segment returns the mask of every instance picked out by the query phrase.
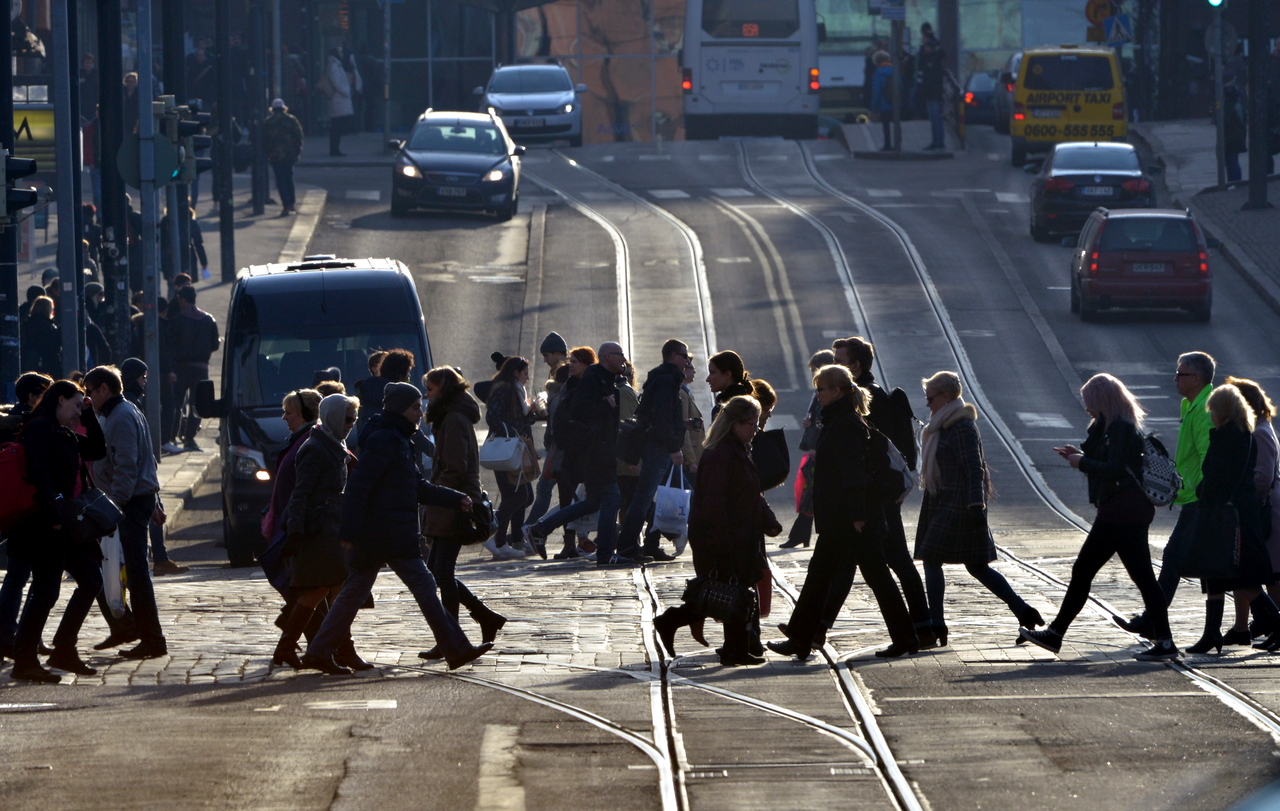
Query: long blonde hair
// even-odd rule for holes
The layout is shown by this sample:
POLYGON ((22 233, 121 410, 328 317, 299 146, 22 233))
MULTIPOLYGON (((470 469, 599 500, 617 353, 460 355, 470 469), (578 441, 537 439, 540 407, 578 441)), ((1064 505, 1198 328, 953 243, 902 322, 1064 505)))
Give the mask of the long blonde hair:
POLYGON ((730 433, 733 426, 740 422, 758 423, 761 412, 760 404, 753 396, 745 395, 739 395, 730 399, 719 412, 709 431, 704 443, 704 448, 708 450, 713 448, 730 433))
POLYGON ((1090 378, 1082 387, 1080 391, 1084 405, 1098 414, 1102 419, 1102 424, 1104 428, 1116 419, 1123 419, 1131 423, 1139 430, 1143 429, 1146 412, 1134 396, 1122 381, 1107 373, 1099 373, 1090 378))
POLYGON ((1210 413, 1215 427, 1221 427, 1234 422, 1241 430, 1251 434, 1256 426, 1255 414, 1237 387, 1231 384, 1225 384, 1214 389, 1206 402, 1206 408, 1210 413))
POLYGON ((856 413, 865 417, 869 414, 870 402, 870 391, 856 384, 847 368, 838 364, 832 364, 819 368, 813 378, 813 386, 834 387, 840 390, 841 396, 852 404, 856 413))

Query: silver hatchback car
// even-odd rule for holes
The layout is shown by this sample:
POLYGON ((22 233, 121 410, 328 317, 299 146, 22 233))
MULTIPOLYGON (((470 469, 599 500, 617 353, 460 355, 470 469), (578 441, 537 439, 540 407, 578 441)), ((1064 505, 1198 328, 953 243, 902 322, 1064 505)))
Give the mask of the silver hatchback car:
POLYGON ((517 142, 568 140, 570 146, 582 146, 582 112, 578 96, 589 88, 583 84, 574 85, 567 70, 561 64, 499 66, 493 73, 486 87, 476 87, 474 93, 481 97, 479 112, 487 112, 491 107, 502 120, 510 136, 517 142))

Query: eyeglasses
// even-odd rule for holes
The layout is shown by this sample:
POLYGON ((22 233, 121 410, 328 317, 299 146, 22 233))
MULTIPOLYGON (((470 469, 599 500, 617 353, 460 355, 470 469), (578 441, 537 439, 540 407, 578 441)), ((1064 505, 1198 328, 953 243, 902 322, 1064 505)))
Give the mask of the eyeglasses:
POLYGON ((819 386, 814 389, 815 393, 820 393, 827 390, 837 390, 840 388, 837 386, 819 386))
POLYGON ((932 400, 940 396, 941 393, 928 394, 926 391, 925 401, 927 405, 931 404, 932 400))

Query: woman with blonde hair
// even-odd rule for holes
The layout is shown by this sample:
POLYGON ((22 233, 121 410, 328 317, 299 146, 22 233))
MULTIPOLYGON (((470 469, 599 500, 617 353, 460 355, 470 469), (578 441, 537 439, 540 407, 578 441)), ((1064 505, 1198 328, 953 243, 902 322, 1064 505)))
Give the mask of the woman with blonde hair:
MULTIPOLYGON (((688 533, 696 575, 724 582, 736 583, 747 592, 750 615, 724 624, 725 643, 719 654, 720 664, 726 667, 763 664, 765 659, 749 654, 749 633, 757 600, 753 588, 762 578, 767 566, 763 537, 779 535, 782 529, 760 490, 759 481, 750 454, 751 441, 759 428, 760 406, 753 396, 736 396, 725 403, 708 433, 692 497, 688 533)), ((705 617, 692 605, 685 603, 668 609, 653 623, 667 652, 674 656, 674 634, 682 626, 701 622, 705 617)))
POLYGON ((1090 502, 1097 506, 1097 517, 1073 564, 1071 580, 1056 618, 1043 630, 1021 629, 1023 638, 1057 654, 1066 631, 1087 601, 1091 584, 1099 569, 1117 554, 1143 597, 1147 617, 1153 622, 1152 646, 1134 655, 1139 660, 1175 659, 1179 652, 1172 642, 1164 596, 1152 568, 1147 535, 1156 510, 1140 486, 1143 455, 1143 426, 1146 412, 1125 385, 1110 374, 1096 374, 1080 388, 1084 407, 1092 419, 1081 449, 1069 444, 1055 449, 1070 465, 1087 476, 1090 502))
POLYGON ((1045 623, 1037 610, 1026 603, 1001 574, 988 565, 998 557, 988 523, 986 502, 992 491, 977 424, 977 409, 963 401, 960 377, 955 372, 941 371, 921 381, 931 418, 923 430, 920 463, 921 481, 925 491, 918 522, 914 558, 922 561, 930 616, 938 646, 946 646, 948 630, 945 623, 943 603, 945 589, 944 564, 964 564, 967 571, 1010 608, 1023 628, 1034 628, 1045 623))
POLYGON ((1205 403, 1213 424, 1202 468, 1203 478, 1195 490, 1200 506, 1183 576, 1201 577, 1202 590, 1206 595, 1206 616, 1203 637, 1185 652, 1194 654, 1221 653, 1224 640, 1221 630, 1225 592, 1232 591, 1275 629, 1257 648, 1273 651, 1280 650, 1280 610, 1261 587, 1272 582, 1271 563, 1262 540, 1261 511, 1253 479, 1258 454, 1252 438, 1256 416, 1237 386, 1225 384, 1214 389, 1205 403))
POLYGON ((801 593, 785 629, 788 639, 767 644, 776 653, 807 659, 822 621, 832 582, 852 583, 854 570, 860 566, 866 583, 872 590, 891 637, 892 645, 876 652, 877 657, 890 658, 919 651, 919 641, 901 593, 889 572, 881 542, 886 528, 883 498, 876 492, 867 473, 870 433, 866 418, 870 402, 869 392, 855 384, 848 369, 835 364, 820 368, 812 381, 821 407, 822 428, 815 452, 813 507, 817 539, 801 593))

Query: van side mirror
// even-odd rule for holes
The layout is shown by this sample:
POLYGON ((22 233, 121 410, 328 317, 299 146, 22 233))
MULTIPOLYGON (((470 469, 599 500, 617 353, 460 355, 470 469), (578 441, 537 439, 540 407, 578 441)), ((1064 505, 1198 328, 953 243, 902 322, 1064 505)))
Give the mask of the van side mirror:
POLYGON ((819 22, 817 25, 817 40, 819 43, 823 43, 827 42, 828 36, 825 22, 819 22))
POLYGON ((1206 237, 1205 241, 1206 243, 1206 247, 1212 249, 1221 249, 1221 242, 1216 238, 1210 237, 1206 237))
POLYGON ((1001 73, 999 82, 1005 85, 1011 85, 1015 84, 1015 80, 1011 72, 1006 71, 1001 73))
POLYGON ((1077 239, 1072 237, 1064 237, 1061 241, 1062 247, 1067 248, 1075 248, 1077 245, 1077 239))
POLYGON ((527 146, 518 144, 514 148, 512 152, 512 156, 521 156, 527 153, 527 146))
POLYGON ((587 85, 583 83, 578 83, 580 84, 575 85, 574 92, 578 94, 584 93, 588 92, 589 89, 587 85))
POLYGON ((197 383, 195 395, 197 412, 200 417, 206 419, 225 418, 227 413, 226 400, 216 398, 215 385, 213 380, 205 379, 197 383))
POLYGON ((484 95, 484 89, 482 86, 478 86, 473 89, 472 94, 479 96, 484 95))
POLYGON ((389 139, 387 142, 387 148, 392 151, 398 151, 402 147, 403 143, 400 139, 389 139))

